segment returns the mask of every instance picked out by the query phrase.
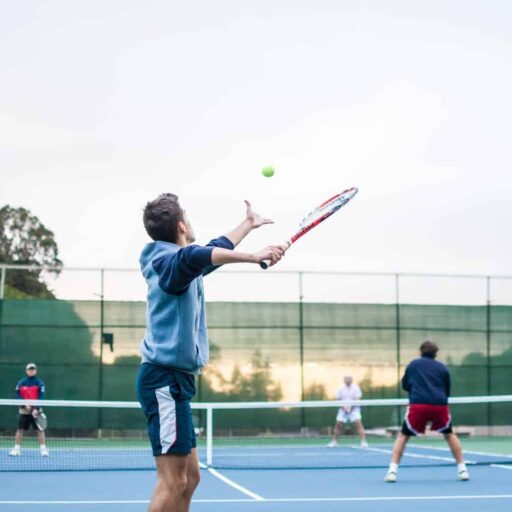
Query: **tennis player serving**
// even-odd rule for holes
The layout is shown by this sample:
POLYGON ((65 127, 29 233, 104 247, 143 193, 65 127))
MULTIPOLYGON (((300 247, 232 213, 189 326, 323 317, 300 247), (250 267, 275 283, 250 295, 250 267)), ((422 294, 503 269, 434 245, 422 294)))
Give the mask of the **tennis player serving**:
POLYGON ((195 376, 208 361, 208 345, 202 277, 224 264, 245 262, 258 264, 265 260, 274 265, 284 256, 284 246, 269 246, 256 253, 239 252, 233 249, 254 229, 272 222, 254 212, 250 203, 246 201, 246 217, 239 225, 225 235, 211 241, 205 246, 196 245, 192 226, 176 195, 166 193, 149 202, 144 209, 143 220, 146 231, 153 241, 144 246, 140 258, 141 271, 147 283, 146 331, 141 343, 142 361, 137 378, 137 394, 148 423, 148 433, 157 467, 157 480, 148 512, 185 512, 189 510, 191 499, 200 479, 195 433, 192 421, 190 402, 195 394, 195 376))

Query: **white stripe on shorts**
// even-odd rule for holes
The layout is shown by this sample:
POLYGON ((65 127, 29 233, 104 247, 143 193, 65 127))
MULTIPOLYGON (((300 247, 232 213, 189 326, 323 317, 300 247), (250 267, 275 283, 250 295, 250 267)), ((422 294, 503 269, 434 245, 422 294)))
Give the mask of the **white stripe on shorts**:
POLYGON ((156 397, 158 402, 160 429, 160 443, 162 447, 162 454, 166 453, 176 440, 176 408, 175 401, 170 393, 169 386, 167 386, 155 390, 156 397))

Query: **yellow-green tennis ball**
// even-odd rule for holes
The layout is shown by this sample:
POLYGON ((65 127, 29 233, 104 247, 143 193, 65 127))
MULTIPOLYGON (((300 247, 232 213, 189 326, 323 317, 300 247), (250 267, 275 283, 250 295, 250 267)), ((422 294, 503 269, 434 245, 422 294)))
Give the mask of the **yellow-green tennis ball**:
POLYGON ((262 172, 263 176, 268 177, 272 177, 274 174, 274 168, 271 166, 265 166, 262 170, 262 172))

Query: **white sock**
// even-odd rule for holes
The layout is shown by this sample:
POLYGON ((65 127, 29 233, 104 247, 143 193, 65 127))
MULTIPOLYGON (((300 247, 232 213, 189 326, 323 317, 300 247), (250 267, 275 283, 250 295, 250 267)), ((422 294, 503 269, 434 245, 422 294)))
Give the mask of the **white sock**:
POLYGON ((14 447, 14 449, 19 451, 20 449, 20 444, 15 444, 14 447))
POLYGON ((389 466, 389 472, 392 472, 397 473, 398 471, 398 465, 399 464, 391 462, 389 466))
POLYGON ((41 446, 40 444, 40 449, 41 451, 46 450, 46 445, 42 444, 41 446))
POLYGON ((467 468, 465 463, 464 462, 462 463, 458 463, 457 466, 457 471, 459 472, 463 471, 467 471, 467 468))

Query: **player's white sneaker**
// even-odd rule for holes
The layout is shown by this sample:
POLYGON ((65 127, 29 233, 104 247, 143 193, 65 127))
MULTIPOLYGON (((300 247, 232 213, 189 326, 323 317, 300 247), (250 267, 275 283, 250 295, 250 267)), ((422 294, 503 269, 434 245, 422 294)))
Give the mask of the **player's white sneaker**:
POLYGON ((368 448, 368 443, 366 441, 362 441, 360 445, 361 448, 368 448))
POLYGON ((457 476, 458 480, 463 481, 468 481, 469 479, 469 474, 467 470, 468 469, 466 469, 458 471, 457 476))
POLYGON ((337 446, 338 445, 337 441, 333 440, 332 440, 328 443, 327 447, 332 448, 337 446))
POLYGON ((391 483, 395 483, 397 479, 397 473, 393 471, 388 471, 385 477, 385 482, 391 483))
POLYGON ((49 453, 46 447, 45 448, 41 448, 40 451, 41 456, 46 457, 50 456, 49 455, 49 453))
POLYGON ((9 452, 9 456, 20 456, 21 454, 21 453, 20 449, 16 448, 14 448, 9 452))

